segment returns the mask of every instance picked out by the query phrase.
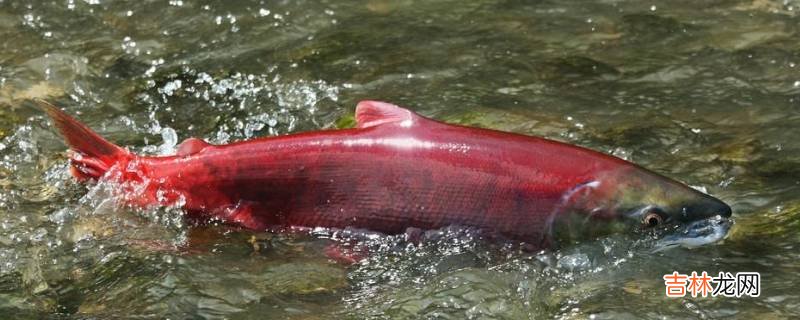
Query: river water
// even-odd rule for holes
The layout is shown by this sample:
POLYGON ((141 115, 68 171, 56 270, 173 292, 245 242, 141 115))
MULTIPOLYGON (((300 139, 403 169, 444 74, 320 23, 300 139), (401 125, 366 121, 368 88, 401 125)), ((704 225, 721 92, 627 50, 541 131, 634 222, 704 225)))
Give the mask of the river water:
POLYGON ((800 74, 800 2, 791 0, 691 1, 412 1, 114 1, 100 0, 0 1, 0 312, 3 318, 34 319, 196 318, 207 319, 506 319, 547 318, 572 319, 704 318, 779 319, 800 317, 800 74), (538 253, 524 252, 457 230, 438 230, 423 244, 410 243, 400 236, 362 235, 358 245, 369 247, 369 258, 352 266, 331 262, 323 252, 340 235, 321 230, 310 235, 253 233, 221 225, 189 226, 178 209, 131 210, 114 205, 105 186, 80 186, 68 175, 64 143, 29 99, 46 97, 117 143, 144 154, 170 154, 178 142, 193 135, 217 143, 310 130, 351 126, 354 106, 361 99, 383 99, 444 121, 541 136, 588 147, 622 157, 706 191, 731 204, 736 222, 725 241, 695 249, 649 250, 645 239, 622 235, 589 240, 538 253), (761 272, 760 297, 666 298, 662 276, 674 272, 761 272))

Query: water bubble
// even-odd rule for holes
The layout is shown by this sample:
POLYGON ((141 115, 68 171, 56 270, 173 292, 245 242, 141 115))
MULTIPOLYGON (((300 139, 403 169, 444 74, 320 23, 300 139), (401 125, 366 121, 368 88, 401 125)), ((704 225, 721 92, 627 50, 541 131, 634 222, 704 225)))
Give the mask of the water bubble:
POLYGON ((137 43, 131 37, 127 36, 125 37, 124 37, 122 42, 121 47, 125 53, 138 55, 139 53, 139 49, 135 48, 137 47, 137 43))
POLYGON ((588 255, 584 253, 575 253, 568 255, 564 256, 559 259, 557 264, 559 268, 566 269, 572 271, 584 270, 587 269, 591 266, 591 262, 588 255))
POLYGON ((162 140, 163 140, 162 144, 158 148, 158 154, 163 155, 170 155, 175 153, 175 147, 178 141, 178 137, 176 132, 173 128, 165 127, 161 131, 162 140))
POLYGON ((160 90, 158 91, 167 96, 172 96, 176 90, 180 89, 182 86, 182 81, 178 79, 174 80, 166 83, 160 90))
POLYGON ((46 229, 40 227, 40 228, 35 229, 31 234, 29 239, 33 242, 40 242, 44 239, 47 234, 48 233, 46 229))

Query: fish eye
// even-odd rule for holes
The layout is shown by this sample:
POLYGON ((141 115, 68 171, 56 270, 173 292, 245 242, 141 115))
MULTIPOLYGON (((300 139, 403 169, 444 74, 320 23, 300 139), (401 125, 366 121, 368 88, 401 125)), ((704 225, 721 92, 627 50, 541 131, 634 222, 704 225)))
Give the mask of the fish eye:
POLYGON ((642 225, 646 228, 652 228, 660 225, 663 224, 664 219, 663 218, 659 213, 653 211, 649 211, 644 217, 642 221, 642 225))

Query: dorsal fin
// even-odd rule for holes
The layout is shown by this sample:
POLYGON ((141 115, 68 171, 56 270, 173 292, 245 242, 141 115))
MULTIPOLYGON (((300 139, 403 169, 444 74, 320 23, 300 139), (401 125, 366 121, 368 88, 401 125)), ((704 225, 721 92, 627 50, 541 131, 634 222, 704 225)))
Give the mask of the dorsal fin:
POLYGON ((188 138, 182 142, 177 146, 177 150, 176 155, 181 156, 186 156, 194 154, 204 149, 205 147, 210 146, 210 144, 201 139, 197 138, 188 138))
POLYGON ((366 128, 388 123, 398 123, 404 126, 410 126, 422 118, 409 110, 389 103, 377 101, 371 101, 367 100, 359 102, 356 108, 355 116, 357 124, 357 128, 366 128))

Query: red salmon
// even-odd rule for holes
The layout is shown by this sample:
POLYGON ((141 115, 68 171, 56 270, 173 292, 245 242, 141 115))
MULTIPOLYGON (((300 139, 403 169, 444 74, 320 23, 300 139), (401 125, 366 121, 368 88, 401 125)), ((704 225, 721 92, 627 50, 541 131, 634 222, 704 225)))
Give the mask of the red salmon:
POLYGON ((257 230, 273 227, 300 227, 361 228, 391 234, 404 232, 407 228, 434 229, 454 225, 478 228, 494 234, 544 247, 559 223, 593 229, 611 223, 637 229, 670 224, 680 224, 716 216, 731 216, 731 208, 717 199, 621 159, 591 150, 546 139, 491 130, 451 125, 423 117, 409 110, 385 102, 363 101, 356 108, 357 128, 318 131, 249 140, 223 145, 212 145, 193 137, 179 144, 177 154, 170 156, 139 156, 109 142, 56 107, 40 101, 43 108, 53 120, 73 152, 70 157, 72 174, 83 181, 115 177, 117 183, 136 183, 139 191, 128 199, 129 204, 140 206, 180 204, 191 217, 218 219, 257 230))

